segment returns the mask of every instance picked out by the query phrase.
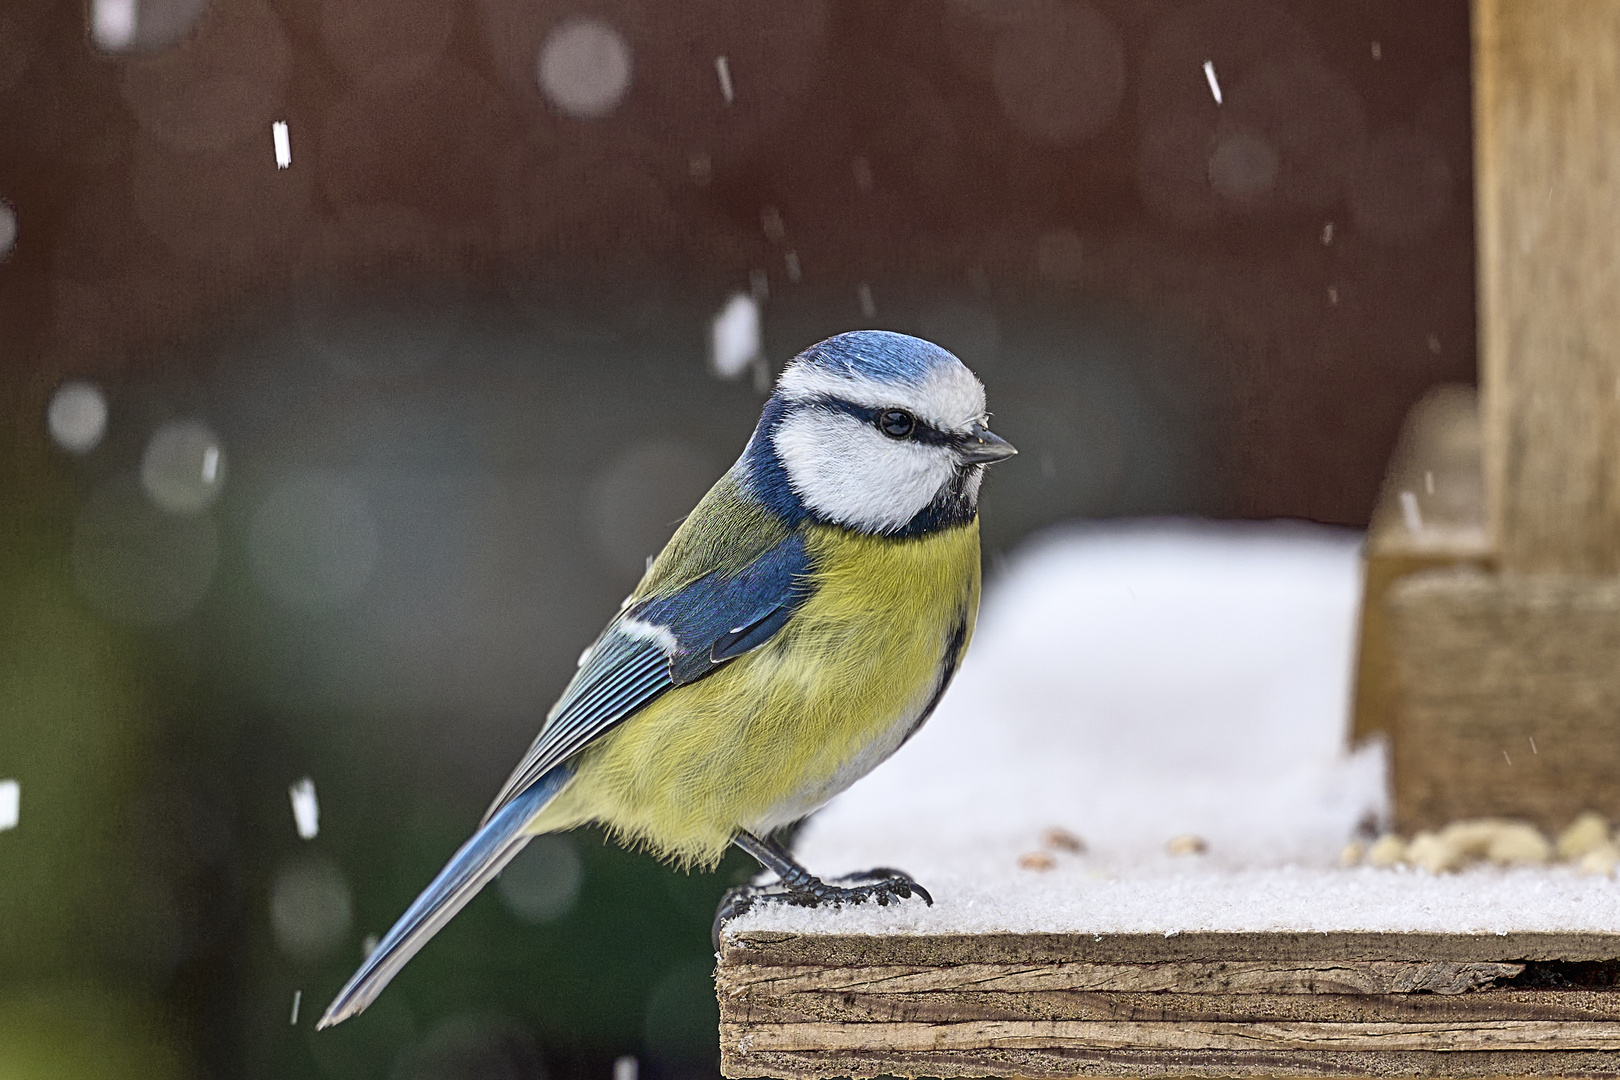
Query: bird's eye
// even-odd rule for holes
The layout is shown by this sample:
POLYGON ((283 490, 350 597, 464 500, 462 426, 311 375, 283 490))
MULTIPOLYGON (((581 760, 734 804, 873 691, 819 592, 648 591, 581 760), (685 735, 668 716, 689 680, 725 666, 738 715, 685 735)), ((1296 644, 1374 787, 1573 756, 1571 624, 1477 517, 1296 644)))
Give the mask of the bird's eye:
POLYGON ((893 438, 900 439, 908 436, 913 432, 915 425, 915 418, 910 414, 902 410, 887 410, 879 418, 879 427, 887 435, 893 438))

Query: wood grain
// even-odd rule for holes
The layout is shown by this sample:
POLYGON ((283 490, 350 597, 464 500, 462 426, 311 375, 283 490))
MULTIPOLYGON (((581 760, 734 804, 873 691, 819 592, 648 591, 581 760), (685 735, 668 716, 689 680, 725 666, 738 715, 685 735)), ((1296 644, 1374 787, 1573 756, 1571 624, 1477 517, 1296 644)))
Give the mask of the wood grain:
POLYGON ((1478 400, 1472 387, 1448 385, 1435 388, 1413 407, 1404 424, 1371 519, 1365 548, 1362 602, 1359 614, 1352 739, 1358 742, 1374 734, 1392 730, 1401 701, 1384 600, 1389 589, 1400 578, 1422 570, 1464 565, 1487 568, 1492 562, 1487 541, 1478 400))
POLYGON ((856 991, 871 994, 903 994, 945 990, 1018 991, 1069 990, 1240 994, 1287 993, 1385 994, 1422 992, 1457 994, 1515 976, 1523 970, 1523 963, 1372 962, 1301 961, 1291 962, 1177 962, 1146 964, 1067 963, 1023 965, 964 964, 945 967, 900 966, 846 967, 800 966, 730 969, 722 985, 722 993, 750 991, 775 994, 856 991))
POLYGON ((1381 1076, 1620 1075, 1620 934, 1544 934, 1203 933, 1167 936, 1150 934, 814 935, 753 931, 725 935, 718 974, 722 1072, 729 1077, 765 1076, 796 1080, 835 1076, 1381 1076))
POLYGON ((1028 933, 854 935, 850 934, 800 934, 782 931, 752 930, 722 935, 721 971, 748 966, 878 967, 883 966, 948 967, 969 964, 1055 964, 1078 963, 1131 964, 1243 962, 1380 962, 1517 963, 1527 961, 1608 961, 1620 958, 1620 933, 1537 932, 1498 934, 1390 933, 1347 931, 1323 932, 1195 932, 1170 935, 1147 933, 1028 933))
POLYGON ((974 1021, 953 1023, 791 1024, 720 1025, 722 1045, 732 1043, 740 1054, 756 1051, 839 1051, 881 1046, 898 1052, 1011 1048, 1152 1049, 1207 1051, 1244 1051, 1328 1049, 1345 1051, 1588 1050, 1620 1050, 1620 1024, 1608 1022, 1500 1021, 1413 1023, 1273 1022, 1225 1023, 1189 1022, 1163 1023, 1064 1021, 974 1021))
POLYGON ((1525 817, 1550 833, 1563 828, 1581 811, 1594 810, 1620 818, 1620 602, 1620 581, 1541 575, 1488 575, 1455 569, 1414 575, 1394 584, 1387 599, 1403 698, 1400 723, 1393 741, 1392 774, 1398 827, 1405 831, 1438 827, 1457 818, 1525 817))
POLYGON ((1170 1023, 1329 1022, 1380 1023, 1483 1022, 1509 1020, 1620 1022, 1620 1001, 1612 991, 1507 989, 1453 996, 1425 994, 1222 994, 1061 991, 1004 992, 946 991, 905 994, 818 993, 725 995, 721 1000, 720 1020, 741 1025, 807 1023, 950 1023, 969 1018, 986 1020, 1115 1021, 1170 1023))
POLYGON ((1482 406, 1488 517, 1499 562, 1505 571, 1603 575, 1620 574, 1620 302, 1620 249, 1615 228, 1620 219, 1620 11, 1620 4, 1596 0, 1475 0, 1475 126, 1482 406))
POLYGON ((792 1080, 815 1080, 826 1077, 958 1077, 1001 1076, 1048 1080, 1087 1076, 1174 1078, 1179 1077, 1447 1077, 1496 1078, 1532 1076, 1559 1077, 1617 1077, 1614 1051, 1384 1051, 1375 1053, 1329 1050, 1224 1051, 1106 1050, 1063 1048, 999 1048, 968 1051, 899 1052, 875 1046, 853 1051, 757 1052, 741 1061, 722 1050, 723 1070, 727 1076, 769 1076, 792 1080))

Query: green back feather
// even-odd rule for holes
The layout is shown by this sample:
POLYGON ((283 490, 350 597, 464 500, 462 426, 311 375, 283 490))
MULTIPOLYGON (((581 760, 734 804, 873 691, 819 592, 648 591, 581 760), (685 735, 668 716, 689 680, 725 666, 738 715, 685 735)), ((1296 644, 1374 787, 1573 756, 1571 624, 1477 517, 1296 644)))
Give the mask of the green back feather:
POLYGON ((672 593, 715 570, 727 575, 738 572, 788 537, 788 529, 766 508, 743 495, 730 472, 720 479, 684 520, 631 595, 634 600, 672 593))

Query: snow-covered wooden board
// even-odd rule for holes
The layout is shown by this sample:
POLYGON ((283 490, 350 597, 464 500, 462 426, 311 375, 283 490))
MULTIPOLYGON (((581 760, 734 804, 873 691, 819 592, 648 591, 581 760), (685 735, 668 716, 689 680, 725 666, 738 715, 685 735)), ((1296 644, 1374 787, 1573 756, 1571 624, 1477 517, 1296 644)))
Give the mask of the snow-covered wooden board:
POLYGON ((1359 572, 1357 534, 1296 526, 1144 522, 1073 530, 1040 539, 988 584, 981 628, 958 681, 928 725, 892 759, 811 820, 792 845, 809 869, 828 877, 874 866, 902 866, 932 891, 936 901, 826 910, 762 905, 726 925, 717 976, 726 1075, 795 1078, 880 1075, 1620 1075, 1620 883, 1567 866, 1478 867, 1439 876, 1409 867, 1340 866, 1344 843, 1389 815, 1380 749, 1345 750, 1359 572), (1184 833, 1202 838, 1202 854, 1171 854, 1165 842, 1184 833), (1046 842, 1054 827, 1084 844, 1046 842))
POLYGON ((718 972, 723 1073, 729 1077, 938 1076, 1221 1075, 1620 1075, 1620 934, 1476 934, 1308 933, 837 935, 752 931, 727 936, 718 972))

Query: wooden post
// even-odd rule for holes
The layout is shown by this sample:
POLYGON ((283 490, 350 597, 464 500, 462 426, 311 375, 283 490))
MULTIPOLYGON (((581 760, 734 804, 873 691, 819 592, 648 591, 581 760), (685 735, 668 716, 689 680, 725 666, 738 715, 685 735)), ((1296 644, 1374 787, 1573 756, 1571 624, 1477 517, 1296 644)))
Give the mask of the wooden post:
POLYGON ((1431 570, 1387 582, 1373 622, 1386 624, 1396 819, 1403 829, 1433 827, 1463 816, 1522 816, 1555 830, 1584 808, 1620 816, 1620 4, 1610 0, 1475 0, 1475 96, 1481 371, 1480 419, 1488 549, 1480 569, 1431 570))
POLYGON ((1357 742, 1377 733, 1389 731, 1401 702, 1385 599, 1396 582, 1416 572, 1463 565, 1484 569, 1491 563, 1485 522, 1478 401, 1472 387, 1442 386, 1429 393, 1413 408, 1403 428, 1370 523, 1364 553, 1364 571, 1352 735, 1357 742))
POLYGON ((1488 514, 1500 567, 1507 572, 1620 575, 1620 5, 1609 0, 1475 0, 1475 93, 1481 373, 1488 514))

